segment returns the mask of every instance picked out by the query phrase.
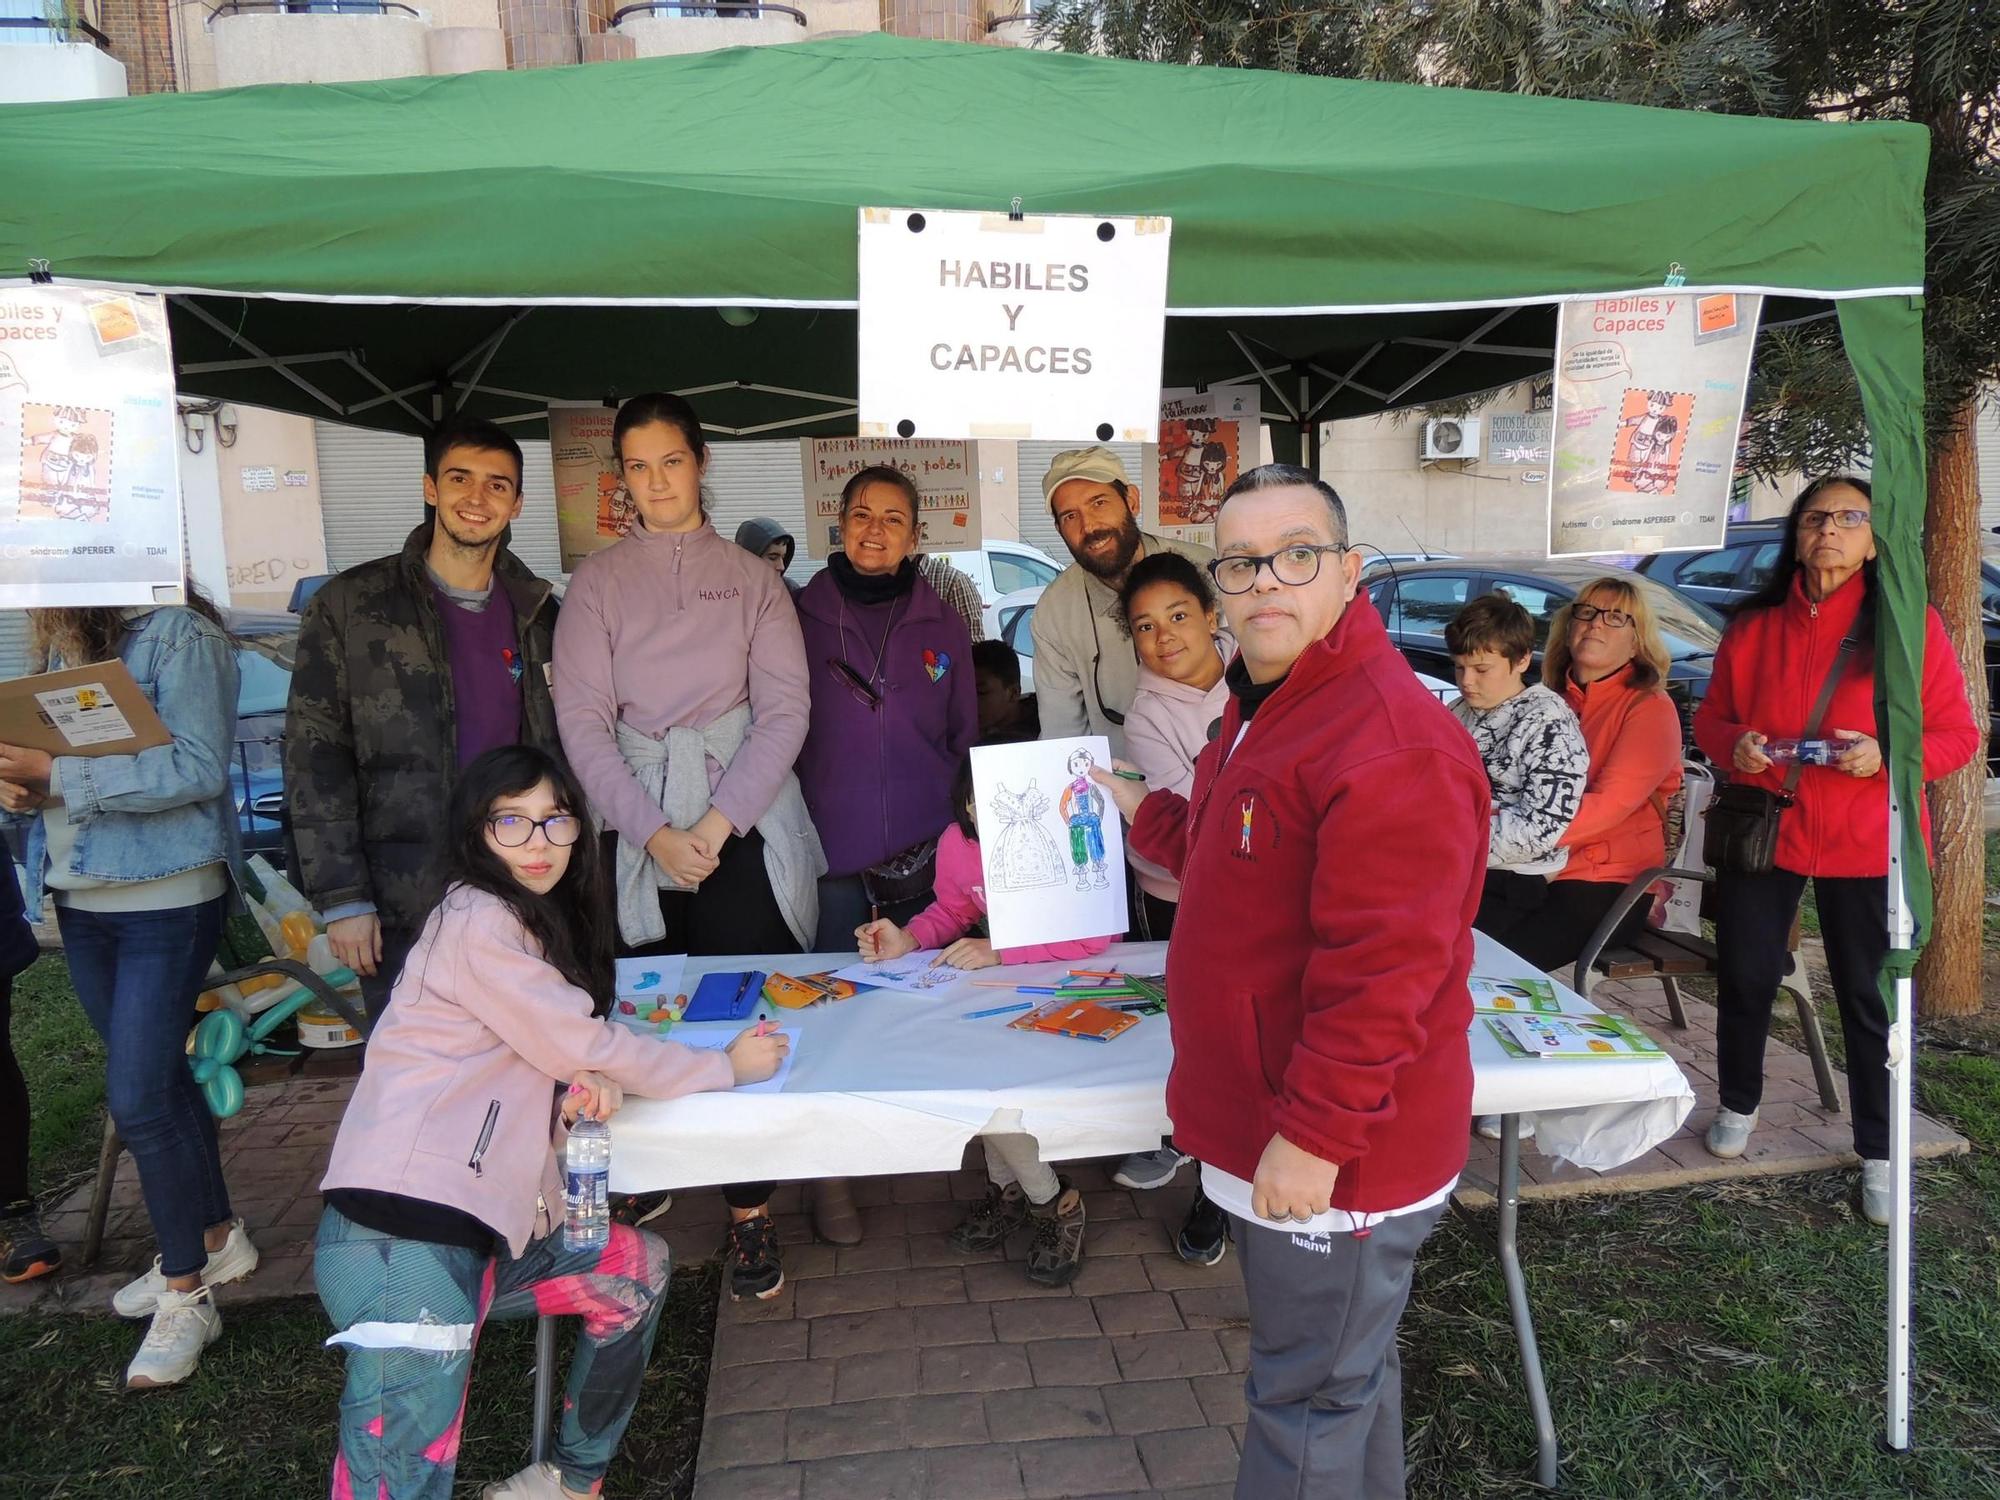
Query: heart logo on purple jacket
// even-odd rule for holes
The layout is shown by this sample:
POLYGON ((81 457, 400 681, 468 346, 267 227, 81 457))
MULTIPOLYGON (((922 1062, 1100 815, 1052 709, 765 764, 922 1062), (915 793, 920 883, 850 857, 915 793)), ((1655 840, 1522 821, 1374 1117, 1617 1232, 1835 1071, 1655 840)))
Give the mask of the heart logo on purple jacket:
POLYGON ((951 666, 951 659, 947 653, 926 649, 923 658, 926 671, 933 683, 941 681, 951 666))

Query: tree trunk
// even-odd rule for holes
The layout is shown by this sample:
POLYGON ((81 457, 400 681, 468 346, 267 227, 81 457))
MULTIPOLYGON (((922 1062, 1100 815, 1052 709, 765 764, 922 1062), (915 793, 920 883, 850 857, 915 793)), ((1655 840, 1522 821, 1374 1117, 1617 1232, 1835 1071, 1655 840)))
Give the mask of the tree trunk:
POLYGON ((1950 632, 1981 736, 1981 749, 1969 766, 1932 784, 1929 793, 1935 855, 1935 913, 1930 937, 1916 972, 1920 1009, 1929 1016, 1968 1016, 1981 1010, 1984 865, 1985 730, 1988 723, 1988 692, 1980 596, 1980 511, 1973 401, 1958 411, 1949 432, 1930 449, 1926 535, 1928 589, 1950 632))

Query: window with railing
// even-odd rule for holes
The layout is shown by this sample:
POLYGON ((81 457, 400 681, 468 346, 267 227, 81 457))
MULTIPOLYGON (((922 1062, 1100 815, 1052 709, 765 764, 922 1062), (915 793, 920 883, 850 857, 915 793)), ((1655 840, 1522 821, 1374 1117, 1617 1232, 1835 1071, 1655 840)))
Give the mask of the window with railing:
POLYGON ((747 19, 771 17, 788 18, 800 28, 808 25, 806 15, 794 6, 761 3, 757 0, 679 0, 643 0, 639 3, 625 5, 613 13, 610 24, 615 27, 631 16, 651 16, 663 18, 704 18, 747 19))
POLYGON ((70 43, 94 45, 102 50, 110 51, 111 41, 100 28, 99 0, 0 0, 0 44, 44 45, 70 43))
POLYGON ((421 20, 420 12, 412 6, 395 0, 222 0, 208 9, 211 20, 242 14, 300 14, 399 15, 421 20))

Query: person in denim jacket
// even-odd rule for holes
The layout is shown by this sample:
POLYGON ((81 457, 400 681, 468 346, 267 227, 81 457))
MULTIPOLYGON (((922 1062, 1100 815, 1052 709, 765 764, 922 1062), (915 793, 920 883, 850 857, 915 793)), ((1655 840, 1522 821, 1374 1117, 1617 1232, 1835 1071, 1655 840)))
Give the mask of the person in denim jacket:
POLYGON ((27 910, 38 915, 45 890, 51 893, 75 992, 107 1051, 107 1108, 138 1168, 142 1192, 161 1250, 151 1269, 113 1295, 114 1310, 152 1324, 126 1375, 131 1387, 166 1385, 185 1379, 221 1328, 210 1288, 254 1270, 258 1254, 231 1208, 222 1171, 215 1120, 188 1067, 184 1048, 199 992, 216 951, 226 896, 240 856, 239 831, 228 782, 239 682, 233 646, 209 605, 191 591, 189 607, 55 609, 32 611, 36 653, 50 669, 120 658, 159 715, 172 741, 134 754, 71 756, 0 744, 0 806, 17 815, 35 814, 26 839, 27 910))

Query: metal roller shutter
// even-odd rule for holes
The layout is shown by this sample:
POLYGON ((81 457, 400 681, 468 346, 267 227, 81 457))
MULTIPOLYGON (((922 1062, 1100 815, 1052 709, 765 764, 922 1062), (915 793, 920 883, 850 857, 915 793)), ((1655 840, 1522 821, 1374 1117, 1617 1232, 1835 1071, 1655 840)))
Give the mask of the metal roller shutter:
POLYGON ((1975 429, 1979 491, 1981 498, 1981 528, 1989 534, 2000 525, 2000 400, 1992 399, 1996 393, 1989 389, 1988 400, 1982 402, 1976 418, 1975 429))
MULTIPOLYGON (((316 428, 324 527, 329 565, 338 571, 397 550, 422 516, 423 443, 419 438, 318 422, 316 428)), ((544 578, 561 578, 553 503, 553 481, 547 440, 523 441, 523 513, 512 529, 511 548, 524 563, 544 578)))
POLYGON ((26 674, 29 643, 29 618, 26 611, 0 611, 0 679, 12 679, 26 674))
POLYGON ((823 568, 823 563, 806 557, 802 462, 797 439, 776 441, 714 442, 705 483, 711 522, 724 539, 733 539, 740 524, 760 515, 778 521, 798 542, 788 577, 801 584, 823 568))
MULTIPOLYGON (((1077 442, 1039 441, 1022 440, 1018 445, 1017 470, 1020 540, 1038 548, 1059 563, 1068 564, 1068 550, 1055 526, 1041 488, 1042 479, 1056 454, 1077 446, 1077 442)), ((1142 444, 1115 443, 1108 446, 1119 455, 1128 473, 1138 480, 1142 473, 1142 444)))

